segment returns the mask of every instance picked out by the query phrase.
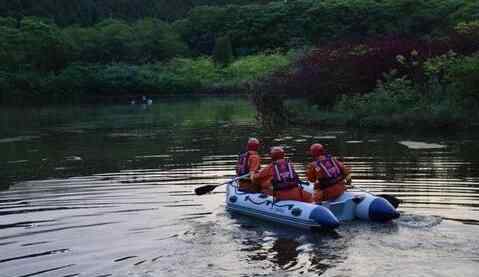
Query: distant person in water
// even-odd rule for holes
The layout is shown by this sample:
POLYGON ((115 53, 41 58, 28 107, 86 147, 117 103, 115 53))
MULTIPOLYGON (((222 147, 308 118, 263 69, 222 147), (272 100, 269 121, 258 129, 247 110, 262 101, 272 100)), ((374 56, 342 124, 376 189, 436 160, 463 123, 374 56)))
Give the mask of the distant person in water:
POLYGON ((239 180, 239 186, 241 191, 250 192, 255 193, 260 191, 259 186, 252 181, 252 176, 260 169, 261 159, 257 151, 260 147, 260 143, 258 139, 254 138, 250 138, 247 143, 246 147, 246 151, 240 154, 236 167, 237 176, 245 175, 249 173, 251 175, 247 178, 239 180))
POLYGON ((334 199, 342 195, 342 194, 346 189, 346 178, 351 172, 350 168, 344 165, 344 164, 333 157, 324 149, 323 145, 317 143, 310 146, 310 150, 313 160, 308 166, 306 172, 307 177, 310 182, 314 182, 314 202, 318 203, 322 201, 326 201, 334 199))
POLYGON ((272 147, 270 153, 272 162, 253 176, 253 181, 259 184, 263 193, 273 196, 276 201, 287 200, 293 200, 305 202, 312 202, 312 195, 308 192, 304 191, 300 184, 298 176, 295 171, 291 162, 285 158, 285 153, 282 147, 272 147))

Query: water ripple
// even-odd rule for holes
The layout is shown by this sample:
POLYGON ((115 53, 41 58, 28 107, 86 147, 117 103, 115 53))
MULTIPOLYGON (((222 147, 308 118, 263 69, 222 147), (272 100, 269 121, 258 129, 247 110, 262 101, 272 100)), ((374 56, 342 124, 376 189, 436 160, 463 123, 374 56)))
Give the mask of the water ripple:
POLYGON ((434 266, 455 268, 449 276, 476 276, 467 270, 477 267, 478 244, 476 239, 479 222, 479 160, 472 154, 477 139, 473 138, 467 143, 459 139, 423 139, 381 134, 358 134, 346 131, 306 130, 286 130, 270 133, 250 124, 191 127, 153 125, 161 116, 152 117, 145 124, 143 115, 124 113, 125 118, 134 117, 134 126, 125 129, 102 125, 109 120, 73 123, 56 127, 62 130, 83 130, 78 133, 59 131, 42 134, 42 141, 52 141, 46 145, 38 140, 15 135, 1 143, 2 153, 9 154, 1 163, 9 168, 0 170, 2 174, 11 176, 38 165, 39 169, 0 192, 0 262, 4 276, 110 276, 313 276, 342 276, 399 275, 408 276, 406 269, 416 268, 426 276, 435 276, 434 266), (344 162, 352 167, 354 185, 376 194, 391 194, 401 199, 401 218, 389 225, 358 222, 344 224, 334 233, 313 233, 289 228, 224 212, 225 187, 220 187, 210 194, 199 197, 193 193, 195 187, 222 183, 234 175, 237 154, 249 135, 259 135, 264 145, 260 152, 265 163, 269 161, 267 148, 283 143, 299 175, 304 180, 305 166, 310 159, 306 152, 310 144, 319 141, 335 154, 342 155, 344 162), (397 143, 406 141, 410 149, 397 143), (15 151, 6 148, 15 143, 15 151), (424 146, 431 149, 411 149, 424 146))
POLYGON ((3 263, 18 260, 25 259, 42 256, 51 255, 59 253, 63 253, 69 251, 69 249, 55 249, 57 250, 52 250, 44 252, 39 253, 35 253, 27 255, 4 259, 0 259, 0 263, 3 263))

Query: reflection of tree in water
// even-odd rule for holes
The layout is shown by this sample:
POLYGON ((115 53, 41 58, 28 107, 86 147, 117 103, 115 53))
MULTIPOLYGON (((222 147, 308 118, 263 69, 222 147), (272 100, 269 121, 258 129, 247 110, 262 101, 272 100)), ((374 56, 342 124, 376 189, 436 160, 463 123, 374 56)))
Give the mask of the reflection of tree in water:
POLYGON ((4 177, 0 177, 0 191, 9 189, 10 185, 9 181, 5 178, 4 177))
POLYGON ((268 252, 263 249, 263 245, 260 240, 247 239, 241 242, 246 246, 241 249, 241 251, 242 251, 250 253, 248 256, 250 260, 255 261, 263 261, 268 259, 268 252))
POLYGON ((34 179, 63 178, 129 169, 158 168, 171 168, 197 165, 202 163, 205 156, 223 154, 238 153, 251 131, 254 121, 254 109, 246 100, 237 97, 225 98, 206 99, 162 99, 146 110, 139 110, 138 107, 124 106, 54 107, 42 109, 22 110, 18 109, 0 110, 0 130, 4 138, 17 139, 18 141, 0 143, 0 165, 0 175, 7 179, 0 185, 0 189, 7 189, 7 183, 34 179), (23 132, 34 132, 35 138, 20 140, 25 137, 23 132), (23 163, 14 163, 18 160, 29 160, 23 163), (248 126, 246 131, 243 130, 241 124, 248 126), (70 156, 80 157, 71 161, 70 156))
POLYGON ((241 251, 248 253, 249 261, 264 262, 290 272, 296 272, 300 273, 307 272, 312 272, 321 274, 334 267, 346 259, 345 249, 347 245, 348 240, 341 238, 336 234, 322 233, 313 235, 308 233, 298 236, 297 230, 285 237, 277 237, 274 241, 248 238, 241 241, 244 246, 241 251))
POLYGON ((247 246, 240 250, 250 253, 248 256, 251 261, 267 261, 274 264, 278 265, 281 269, 288 269, 298 264, 298 258, 299 252, 298 248, 301 244, 299 242, 293 239, 285 238, 279 238, 274 241, 272 246, 270 245, 269 241, 265 242, 261 240, 257 241, 249 239, 242 242, 247 246))
MULTIPOLYGON (((257 112, 257 119, 265 128, 272 129, 278 126, 282 126, 292 122, 293 114, 286 107, 283 100, 285 95, 278 91, 276 87, 269 87, 270 84, 277 84, 274 82, 261 82, 252 84, 251 88, 252 92, 252 101, 256 108, 257 112)), ((269 78, 273 79, 277 78, 277 76, 269 76, 269 78)))
POLYGON ((343 262, 346 258, 346 254, 344 253, 344 249, 345 245, 340 242, 336 244, 327 244, 320 247, 314 247, 314 249, 309 255, 309 259, 310 267, 307 271, 317 272, 315 273, 321 274, 343 262))
POLYGON ((286 269, 290 268, 294 266, 299 262, 297 260, 299 252, 297 248, 300 246, 300 243, 295 240, 282 238, 278 238, 274 243, 270 251, 273 255, 272 258, 272 262, 278 264, 281 268, 286 269))

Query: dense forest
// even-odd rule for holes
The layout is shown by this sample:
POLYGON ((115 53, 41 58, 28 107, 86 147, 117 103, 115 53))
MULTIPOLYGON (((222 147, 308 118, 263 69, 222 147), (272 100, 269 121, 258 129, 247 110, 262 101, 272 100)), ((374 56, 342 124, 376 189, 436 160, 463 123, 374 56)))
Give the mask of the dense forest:
POLYGON ((418 117, 418 111, 425 110, 451 119, 450 108, 456 109, 455 115, 469 118, 470 112, 479 107, 478 77, 479 67, 479 2, 474 0, 301 0, 295 1, 211 0, 80 0, 63 1, 48 0, 0 0, 0 101, 6 103, 58 99, 62 101, 75 101, 89 95, 106 96, 136 93, 158 95, 169 93, 198 92, 260 92, 259 102, 273 94, 281 94, 305 97, 319 109, 350 111, 349 117, 334 120, 350 122, 371 114, 371 109, 378 109, 376 117, 401 111, 413 104, 411 113, 418 117), (417 103, 427 103, 419 108, 417 103), (438 105, 431 108, 431 101, 438 105))
POLYGON ((2 0, 0 3, 0 16, 18 18, 27 17, 31 16, 49 18, 53 22, 61 26, 75 24, 79 24, 84 26, 94 24, 106 19, 112 18, 133 21, 147 17, 152 17, 167 21, 173 21, 186 16, 191 9, 196 6, 208 5, 213 6, 223 6, 229 4, 237 4, 239 5, 257 3, 258 4, 270 2, 265 0, 261 1, 247 0, 147 0, 70 0, 66 1, 50 0, 2 0))

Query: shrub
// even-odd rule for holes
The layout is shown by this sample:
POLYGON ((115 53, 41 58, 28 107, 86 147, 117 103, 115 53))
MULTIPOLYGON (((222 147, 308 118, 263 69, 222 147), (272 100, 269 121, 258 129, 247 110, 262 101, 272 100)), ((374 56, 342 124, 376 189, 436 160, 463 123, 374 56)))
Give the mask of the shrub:
POLYGON ((361 126, 378 127, 405 127, 413 125, 445 126, 458 125, 468 125, 479 119, 477 112, 479 105, 479 92, 477 84, 479 83, 479 56, 459 56, 451 52, 447 54, 432 58, 425 62, 423 67, 425 72, 426 80, 425 86, 415 83, 405 77, 398 77, 394 74, 385 74, 385 81, 378 82, 378 86, 371 92, 363 95, 349 96, 343 96, 335 106, 335 111, 350 114, 350 122, 361 126), (426 93, 422 92, 423 87, 427 88, 426 93))
POLYGON ((241 58, 232 63, 227 67, 223 69, 227 83, 237 84, 248 81, 256 80, 261 77, 278 70, 284 69, 286 67, 290 64, 290 59, 288 56, 277 53, 271 54, 263 54, 253 55, 241 58))
POLYGON ((313 103, 322 106, 332 106, 341 95, 363 94, 369 92, 375 88, 377 80, 381 78, 383 73, 395 69, 399 70, 399 75, 407 75, 415 79, 421 79, 420 66, 421 62, 432 55, 444 53, 449 49, 448 44, 441 41, 430 42, 419 40, 387 38, 379 40, 370 40, 360 44, 354 44, 344 43, 336 46, 325 47, 312 50, 309 54, 299 59, 291 72, 283 75, 283 79, 277 85, 273 85, 274 93, 280 92, 291 95, 304 95, 313 103), (398 57, 402 57, 408 63, 401 64, 398 57))
POLYGON ((456 32, 465 40, 471 43, 475 43, 477 46, 479 39, 479 20, 475 20, 477 21, 466 22, 462 22, 458 24, 455 28, 456 32))
POLYGON ((463 2, 459 4, 458 5, 458 10, 453 13, 449 16, 450 20, 457 23, 466 21, 470 21, 479 20, 479 2, 475 0, 465 0, 460 2, 463 2))
POLYGON ((373 115, 390 116, 399 113, 415 112, 415 111, 420 100, 417 91, 412 82, 404 77, 391 77, 391 75, 387 81, 379 81, 377 88, 370 93, 364 95, 348 96, 343 96, 336 106, 336 110, 341 111, 349 111, 361 117, 373 115))
POLYGON ((446 55, 442 55, 431 59, 426 62, 424 66, 429 82, 429 92, 437 97, 447 97, 458 105, 472 111, 479 107, 479 55, 467 56, 459 56, 452 51, 446 55))

